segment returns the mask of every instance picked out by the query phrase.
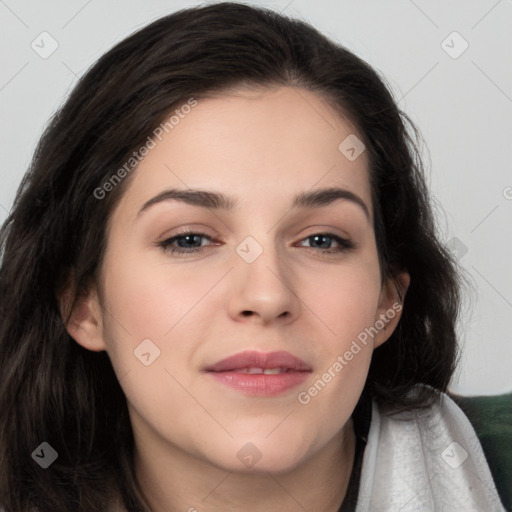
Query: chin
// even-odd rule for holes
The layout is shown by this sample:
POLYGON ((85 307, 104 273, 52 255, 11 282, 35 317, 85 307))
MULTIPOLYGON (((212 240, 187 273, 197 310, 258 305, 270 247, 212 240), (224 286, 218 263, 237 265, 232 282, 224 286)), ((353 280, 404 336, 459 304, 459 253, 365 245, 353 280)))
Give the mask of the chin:
POLYGON ((216 465, 225 470, 241 473, 250 473, 255 474, 268 472, 273 473, 285 473, 294 469, 302 463, 307 456, 309 450, 305 443, 304 438, 290 439, 290 435, 282 437, 276 435, 273 440, 262 437, 251 437, 239 438, 231 443, 232 447, 227 447, 222 453, 212 454, 216 465))

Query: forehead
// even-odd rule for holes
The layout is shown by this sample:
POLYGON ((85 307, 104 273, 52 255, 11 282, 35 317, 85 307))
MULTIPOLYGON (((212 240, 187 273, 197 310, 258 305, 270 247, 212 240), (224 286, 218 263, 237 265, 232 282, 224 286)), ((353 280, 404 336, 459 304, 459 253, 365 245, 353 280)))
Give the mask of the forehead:
POLYGON ((140 207, 142 202, 166 188, 198 188, 225 192, 240 199, 239 206, 254 201, 267 205, 273 202, 283 203, 288 198, 310 189, 340 186, 358 194, 366 203, 371 212, 371 196, 368 175, 368 157, 365 150, 356 158, 345 150, 362 139, 348 119, 339 115, 319 96, 309 91, 288 87, 259 90, 240 89, 205 98, 198 98, 194 107, 181 110, 178 104, 167 117, 177 113, 158 139, 153 137, 154 144, 139 164, 121 202, 120 208, 133 210, 140 207))

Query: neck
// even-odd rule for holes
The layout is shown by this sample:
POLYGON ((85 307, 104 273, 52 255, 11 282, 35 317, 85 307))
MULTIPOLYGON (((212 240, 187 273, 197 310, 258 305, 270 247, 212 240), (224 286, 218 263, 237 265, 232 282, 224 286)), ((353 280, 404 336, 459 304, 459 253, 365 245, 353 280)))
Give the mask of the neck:
POLYGON ((191 512, 212 512, 220 510, 234 512, 242 509, 246 512, 262 512, 270 510, 285 510, 289 512, 303 512, 307 510, 321 510, 325 512, 337 512, 346 493, 354 461, 355 441, 352 420, 349 420, 343 429, 318 452, 289 471, 278 473, 265 472, 240 473, 226 471, 202 459, 195 458, 173 446, 151 450, 149 446, 144 446, 143 451, 135 436, 135 471, 139 485, 152 512, 186 511, 191 512))

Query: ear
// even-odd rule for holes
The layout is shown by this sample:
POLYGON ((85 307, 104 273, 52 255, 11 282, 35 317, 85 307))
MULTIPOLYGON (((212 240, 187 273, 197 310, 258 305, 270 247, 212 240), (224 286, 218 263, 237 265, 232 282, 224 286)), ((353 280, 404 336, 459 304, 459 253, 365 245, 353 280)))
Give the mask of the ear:
POLYGON ((403 307, 403 303, 410 281, 410 277, 407 272, 403 272, 393 279, 389 278, 383 283, 379 299, 379 303, 375 320, 375 327, 378 331, 373 340, 375 348, 383 344, 391 335, 395 329, 401 317, 403 307))
POLYGON ((61 315, 65 323, 65 327, 70 336, 80 345, 89 350, 94 351, 99 351, 106 350, 103 333, 102 309, 100 304, 96 286, 93 284, 85 291, 78 294, 73 304, 70 304, 72 297, 71 289, 68 285, 59 297, 61 315), (69 312, 69 319, 66 318, 69 312))

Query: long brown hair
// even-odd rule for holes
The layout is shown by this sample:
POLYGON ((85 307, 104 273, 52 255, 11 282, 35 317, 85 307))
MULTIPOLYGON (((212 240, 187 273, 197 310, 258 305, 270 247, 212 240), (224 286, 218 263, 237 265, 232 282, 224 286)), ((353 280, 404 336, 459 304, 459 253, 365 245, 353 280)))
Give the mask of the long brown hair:
POLYGON ((65 285, 71 283, 76 297, 95 278, 105 250, 107 220, 136 170, 100 199, 97 192, 177 105, 240 85, 256 87, 287 85, 314 91, 353 123, 363 138, 369 157, 376 237, 382 276, 394 278, 405 268, 412 277, 400 323, 390 339, 374 352, 365 390, 380 404, 397 407, 420 407, 428 404, 436 392, 446 390, 455 365, 457 352, 455 326, 459 307, 458 272, 449 254, 438 241, 418 148, 418 132, 405 114, 399 110, 384 81, 368 64, 303 21, 291 19, 272 11, 235 3, 223 3, 185 9, 151 23, 112 48, 83 76, 43 134, 30 167, 19 188, 13 208, 0 232, 0 246, 3 256, 0 272, 0 504, 9 512, 43 511, 103 512, 111 497, 119 494, 129 512, 146 510, 133 473, 133 439, 125 398, 106 352, 91 352, 78 345, 67 333, 58 298, 65 285), (32 453, 45 441, 58 452, 58 459, 46 470, 34 462, 32 453), (417 382, 430 385, 412 400, 408 393, 417 382))

